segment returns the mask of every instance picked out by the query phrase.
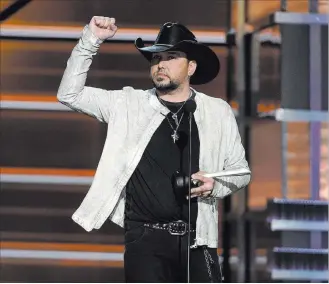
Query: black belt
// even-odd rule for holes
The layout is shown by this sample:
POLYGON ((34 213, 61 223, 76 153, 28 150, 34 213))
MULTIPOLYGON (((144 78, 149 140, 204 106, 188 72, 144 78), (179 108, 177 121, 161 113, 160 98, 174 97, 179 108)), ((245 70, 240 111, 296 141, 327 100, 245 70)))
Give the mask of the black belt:
MULTIPOLYGON (((181 236, 185 235, 188 231, 188 224, 181 220, 177 220, 179 221, 176 221, 168 223, 144 223, 144 226, 150 228, 164 230, 168 231, 171 235, 181 235, 181 236)), ((196 230, 192 228, 190 228, 190 232, 195 232, 196 230)))

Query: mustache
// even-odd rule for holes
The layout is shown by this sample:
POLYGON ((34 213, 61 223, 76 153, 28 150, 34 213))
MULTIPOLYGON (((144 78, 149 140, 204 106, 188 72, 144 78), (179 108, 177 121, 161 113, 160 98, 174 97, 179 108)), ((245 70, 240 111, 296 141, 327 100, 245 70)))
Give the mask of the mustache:
POLYGON ((160 70, 156 72, 155 75, 162 74, 168 76, 167 72, 164 71, 164 70, 160 70))

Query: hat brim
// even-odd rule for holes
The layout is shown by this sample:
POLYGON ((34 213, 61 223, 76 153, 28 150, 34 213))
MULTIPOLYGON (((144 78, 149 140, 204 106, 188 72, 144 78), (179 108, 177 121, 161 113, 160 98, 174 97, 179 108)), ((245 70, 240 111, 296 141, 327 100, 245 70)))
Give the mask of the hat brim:
POLYGON ((197 68, 194 74, 190 79, 190 83, 194 85, 198 85, 205 84, 211 81, 218 75, 220 68, 220 63, 218 57, 212 49, 205 45, 197 42, 191 41, 182 41, 175 45, 154 45, 145 47, 142 39, 138 38, 135 42, 135 46, 148 61, 151 61, 153 53, 157 53, 161 52, 178 50, 186 53, 189 60, 195 60, 197 63, 197 68))

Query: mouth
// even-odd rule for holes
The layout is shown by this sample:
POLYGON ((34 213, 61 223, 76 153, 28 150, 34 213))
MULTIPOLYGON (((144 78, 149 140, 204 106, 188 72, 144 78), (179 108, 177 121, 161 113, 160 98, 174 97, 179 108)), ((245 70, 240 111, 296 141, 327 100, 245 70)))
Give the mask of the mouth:
POLYGON ((156 76, 164 77, 168 77, 166 74, 162 73, 157 73, 156 76))

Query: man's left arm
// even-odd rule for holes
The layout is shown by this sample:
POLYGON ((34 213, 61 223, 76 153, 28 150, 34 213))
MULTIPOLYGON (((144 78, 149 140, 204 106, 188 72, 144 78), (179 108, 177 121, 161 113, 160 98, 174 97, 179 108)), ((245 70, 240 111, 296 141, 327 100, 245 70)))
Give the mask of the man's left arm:
MULTIPOLYGON (((247 174, 239 176, 229 176, 217 178, 209 178, 202 176, 202 173, 192 175, 192 178, 200 181, 201 185, 197 188, 191 190, 192 196, 207 196, 215 198, 223 198, 247 186, 251 179, 251 175, 247 174)), ((224 135, 226 135, 226 144, 227 148, 226 155, 224 163, 224 170, 228 170, 239 169, 244 168, 249 170, 248 162, 246 161, 244 148, 241 142, 241 138, 239 132, 236 120, 233 113, 232 109, 228 106, 228 113, 226 126, 225 130, 224 135)))
MULTIPOLYGON (((245 150, 242 144, 240 135, 236 120, 232 109, 228 106, 228 120, 226 125, 227 145, 226 158, 224 164, 224 170, 240 169, 241 168, 249 169, 248 163, 245 157, 245 150)), ((249 183, 251 179, 250 173, 245 175, 237 176, 231 176, 216 178, 215 179, 214 187, 210 195, 210 196, 218 198, 222 198, 235 192, 246 187, 249 183)))

